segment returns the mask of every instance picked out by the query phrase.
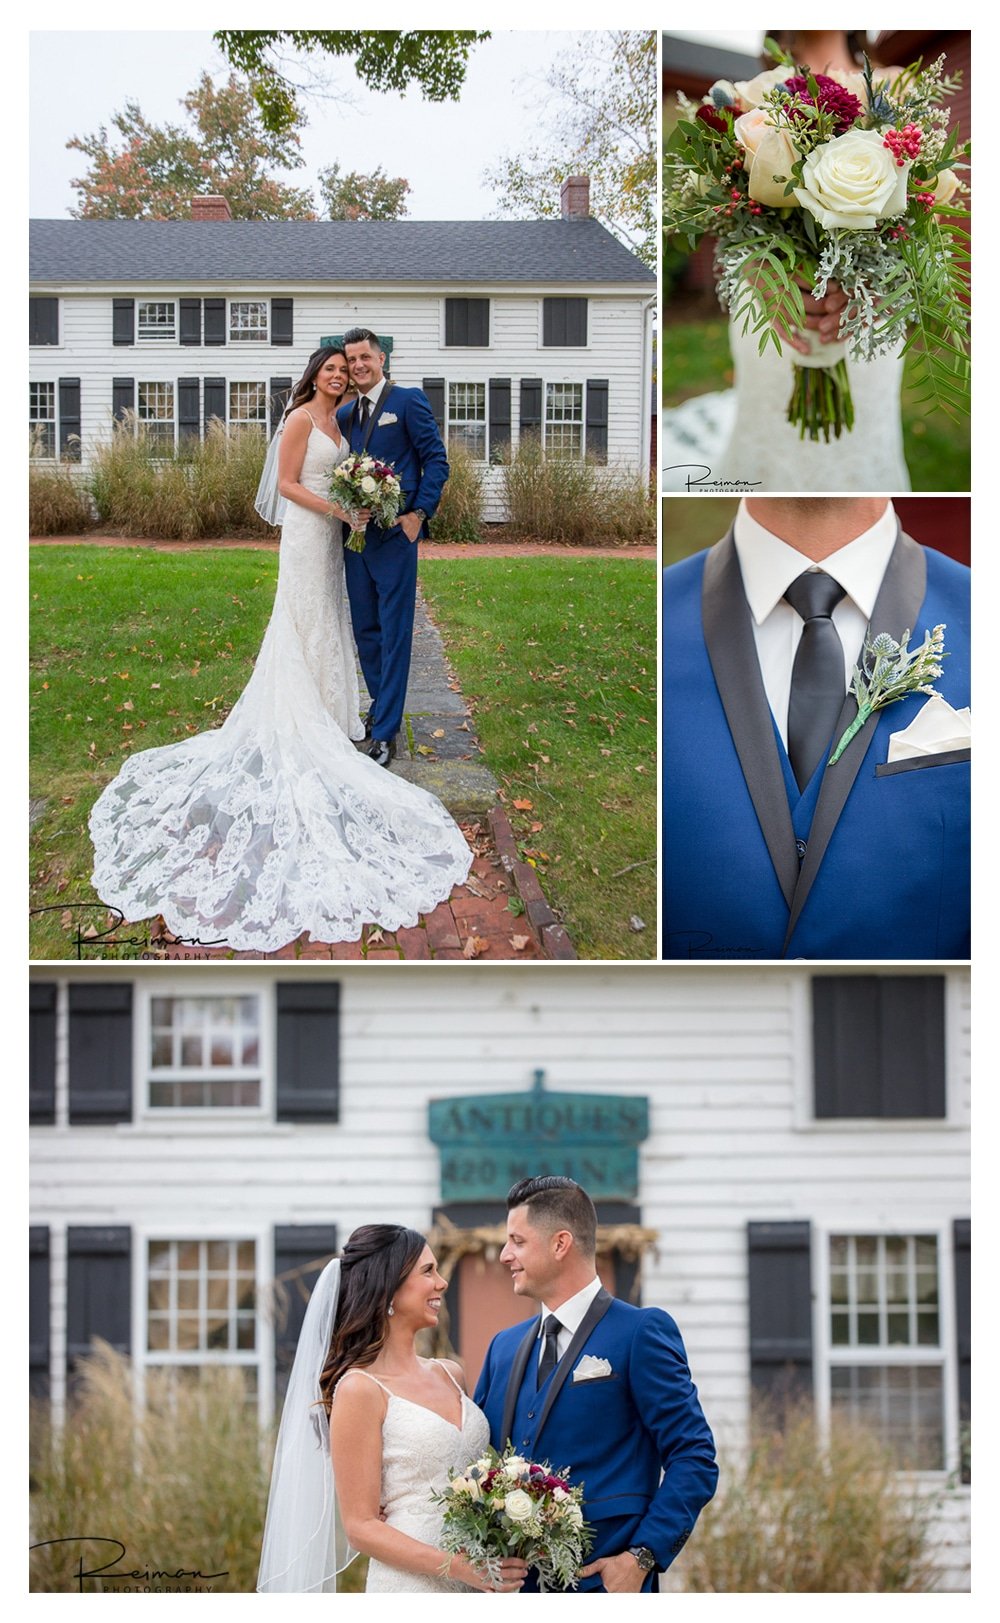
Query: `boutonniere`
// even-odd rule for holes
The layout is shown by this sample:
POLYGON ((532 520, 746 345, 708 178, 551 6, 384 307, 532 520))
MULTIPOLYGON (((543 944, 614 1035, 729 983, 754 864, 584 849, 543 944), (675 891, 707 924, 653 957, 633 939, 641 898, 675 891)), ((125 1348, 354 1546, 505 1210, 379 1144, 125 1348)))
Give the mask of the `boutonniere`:
POLYGON ((887 633, 880 633, 873 638, 868 629, 860 661, 853 673, 851 689, 858 705, 858 714, 841 737, 827 765, 835 764, 858 732, 873 713, 913 693, 932 695, 936 692, 931 683, 942 674, 941 659, 948 657, 944 649, 944 625, 938 625, 924 635, 923 644, 912 650, 908 649, 909 628, 899 643, 887 633))

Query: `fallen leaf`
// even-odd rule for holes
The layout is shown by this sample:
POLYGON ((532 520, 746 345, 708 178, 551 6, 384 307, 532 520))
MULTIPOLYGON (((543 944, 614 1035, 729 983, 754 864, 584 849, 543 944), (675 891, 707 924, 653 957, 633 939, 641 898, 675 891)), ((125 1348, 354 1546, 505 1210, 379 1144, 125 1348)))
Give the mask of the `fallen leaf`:
POLYGON ((525 935, 515 935, 510 938, 512 946, 518 951, 522 951, 525 947, 529 945, 530 937, 525 935))
POLYGON ((416 753, 426 757, 435 757, 435 751, 430 747, 426 745, 418 745, 416 748, 416 753))
POLYGON ((431 736, 435 738, 443 738, 445 735, 445 730, 442 728, 432 730, 431 736))
POLYGON ((492 899, 494 893, 477 879, 475 875, 470 874, 465 881, 465 888, 473 894, 483 899, 492 899))
POLYGON ((378 927, 374 927, 369 932, 367 938, 368 943, 380 944, 384 939, 384 933, 382 929, 378 927))
POLYGON ((533 810, 533 802, 529 799, 514 799, 512 803, 514 808, 523 811, 529 811, 533 810))
POLYGON ((533 822, 530 827, 530 832, 534 834, 543 831, 545 825, 541 822, 533 822))
POLYGON ((463 956, 468 959, 476 958, 482 954, 488 947, 488 943, 485 939, 475 935, 472 935, 467 938, 463 951, 463 956))
POLYGON ((131 711, 135 709, 134 702, 130 699, 123 702, 122 710, 131 711))
POLYGON ((629 922, 629 927, 634 932, 640 932, 646 928, 645 921, 637 915, 631 915, 629 922))

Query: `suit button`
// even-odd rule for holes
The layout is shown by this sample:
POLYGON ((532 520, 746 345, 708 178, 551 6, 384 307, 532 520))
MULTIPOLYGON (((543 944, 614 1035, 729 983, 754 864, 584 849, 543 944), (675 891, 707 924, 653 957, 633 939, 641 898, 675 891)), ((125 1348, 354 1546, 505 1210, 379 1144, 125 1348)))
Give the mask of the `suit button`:
POLYGON ((529 1411, 528 1414, 528 1418, 534 1418, 535 1416, 535 1411, 529 1411))

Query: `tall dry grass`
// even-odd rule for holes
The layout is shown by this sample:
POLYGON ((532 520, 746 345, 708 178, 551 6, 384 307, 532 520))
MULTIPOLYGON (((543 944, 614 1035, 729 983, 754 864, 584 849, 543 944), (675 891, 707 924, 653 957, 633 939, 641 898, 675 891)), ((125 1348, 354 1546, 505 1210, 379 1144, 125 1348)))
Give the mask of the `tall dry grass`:
POLYGON ((462 446, 449 449, 448 455, 450 471, 439 506, 430 525, 432 539, 465 542, 477 542, 481 537, 484 503, 484 482, 482 465, 477 463, 462 446))
POLYGON ((203 440, 189 442, 167 456, 129 412, 109 440, 96 448, 88 479, 101 522, 136 537, 188 540, 237 534, 267 536, 275 533, 254 511, 253 502, 260 478, 267 445, 262 435, 227 433, 224 424, 212 422, 203 440))
POLYGON ((933 1587, 935 1574, 929 1536, 935 1504, 899 1471, 895 1459, 872 1434, 845 1425, 834 1426, 828 1447, 819 1445, 812 1409, 805 1409, 759 1434, 744 1461, 727 1470, 723 1462, 719 1493, 703 1513, 678 1570, 682 1589, 699 1592, 925 1592, 933 1587))
POLYGON ((78 533, 92 527, 94 510, 85 479, 78 465, 47 460, 41 431, 37 424, 29 438, 29 535, 36 536, 78 533))
POLYGON ((625 469, 604 467, 588 460, 546 458, 536 437, 521 439, 516 452, 503 466, 503 486, 509 526, 525 539, 592 545, 656 543, 656 510, 650 485, 638 474, 625 469))

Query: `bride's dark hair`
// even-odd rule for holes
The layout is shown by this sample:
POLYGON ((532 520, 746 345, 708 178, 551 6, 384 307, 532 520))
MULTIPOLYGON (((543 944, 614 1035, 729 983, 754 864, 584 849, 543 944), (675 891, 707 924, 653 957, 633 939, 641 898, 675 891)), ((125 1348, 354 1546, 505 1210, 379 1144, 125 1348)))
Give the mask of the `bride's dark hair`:
POLYGON ((384 1345, 388 1329, 388 1312, 393 1295, 415 1266, 427 1242, 418 1232, 398 1225, 366 1225, 352 1232, 341 1253, 341 1273, 339 1295, 330 1347, 319 1381, 324 1405, 329 1412, 337 1382, 349 1368, 371 1364, 384 1345))
MULTIPOLYGON (((322 365, 334 355, 338 355, 346 361, 346 355, 341 344, 323 346, 312 353, 307 362, 305 370, 292 389, 283 415, 287 417, 290 412, 309 401, 315 392, 315 378, 322 365)), ((351 385, 349 381, 344 396, 345 400, 351 389, 351 385)))

